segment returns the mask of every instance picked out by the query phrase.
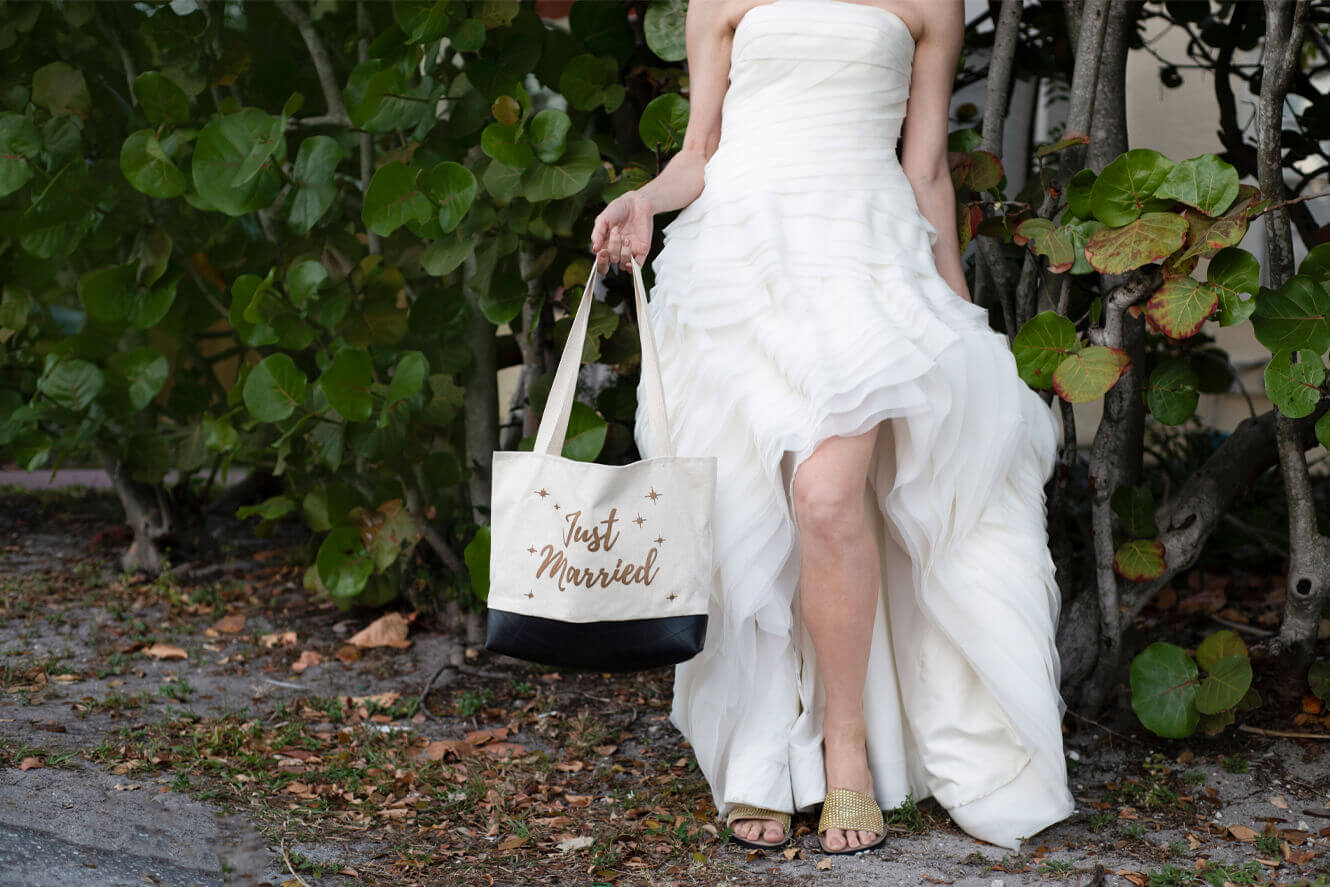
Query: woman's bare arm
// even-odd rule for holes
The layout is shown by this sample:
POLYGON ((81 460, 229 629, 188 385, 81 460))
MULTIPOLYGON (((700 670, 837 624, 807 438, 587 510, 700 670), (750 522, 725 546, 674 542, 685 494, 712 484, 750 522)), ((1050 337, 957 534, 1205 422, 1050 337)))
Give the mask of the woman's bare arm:
POLYGON ((596 219, 592 234, 592 250, 601 274, 612 264, 627 266, 631 256, 644 265, 650 246, 653 214, 683 208, 697 198, 704 186, 703 168, 719 143, 722 105, 728 85, 734 14, 738 5, 752 0, 691 0, 686 13, 685 30, 689 85, 689 118, 681 148, 650 182, 611 201, 596 219))
POLYGON ((689 87, 689 118, 681 148, 670 160, 660 174, 637 190, 651 202, 653 212, 665 212, 685 207, 699 195, 703 187, 702 168, 718 146, 720 135, 722 101, 727 90, 733 32, 730 18, 735 4, 713 0, 697 0, 688 4, 685 29, 689 87))
POLYGON ((964 9, 961 0, 917 4, 923 18, 922 32, 916 47, 902 140, 902 167, 911 184, 921 213, 938 231, 934 254, 939 273, 952 289, 967 301, 972 300, 964 277, 958 239, 954 189, 951 182, 947 159, 947 144, 949 109, 955 72, 964 36, 964 9))

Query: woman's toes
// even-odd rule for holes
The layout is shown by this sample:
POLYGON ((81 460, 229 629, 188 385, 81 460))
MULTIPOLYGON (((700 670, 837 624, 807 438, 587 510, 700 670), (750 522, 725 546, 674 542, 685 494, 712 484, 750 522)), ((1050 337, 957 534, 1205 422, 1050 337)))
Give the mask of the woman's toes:
POLYGON ((878 836, 877 833, 870 831, 865 831, 859 830, 860 846, 868 846, 876 840, 878 836))
POLYGON ((846 844, 844 833, 839 829, 832 828, 827 830, 824 841, 828 849, 833 850, 840 850, 845 848, 846 844))

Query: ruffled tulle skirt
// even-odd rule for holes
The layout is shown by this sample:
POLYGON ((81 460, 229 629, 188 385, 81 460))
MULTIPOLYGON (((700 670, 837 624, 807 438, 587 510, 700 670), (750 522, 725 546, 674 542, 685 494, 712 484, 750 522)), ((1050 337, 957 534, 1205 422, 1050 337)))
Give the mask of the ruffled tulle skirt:
MULTIPOLYGON (((1055 459, 1058 425, 1052 410, 1020 379, 1005 337, 988 327, 987 312, 955 294, 937 273, 931 252, 937 234, 919 212, 910 185, 897 166, 867 181, 812 188, 798 178, 723 176, 710 164, 707 188, 664 229, 664 246, 648 267, 654 275, 648 308, 658 350, 672 438, 678 455, 713 455, 719 458, 714 519, 715 569, 705 650, 676 667, 671 721, 690 743, 721 814, 736 802, 804 812, 821 803, 826 791, 821 742, 824 697, 811 640, 798 615, 800 543, 792 496, 793 473, 823 439, 878 430, 863 502, 878 545, 881 579, 863 700, 876 799, 885 810, 932 796, 974 837, 1008 848, 1073 811, 1062 748, 1058 653, 1053 642, 1060 601, 1046 535, 1044 488, 1055 459)), ((635 436, 642 456, 651 457, 648 419, 640 396, 635 436)))

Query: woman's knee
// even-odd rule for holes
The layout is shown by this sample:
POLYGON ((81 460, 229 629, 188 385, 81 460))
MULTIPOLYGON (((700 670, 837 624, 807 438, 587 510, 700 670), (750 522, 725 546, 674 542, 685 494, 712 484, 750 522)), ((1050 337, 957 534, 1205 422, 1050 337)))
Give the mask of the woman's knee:
POLYGON ((793 502, 801 532, 833 540, 844 537, 864 525, 863 500, 866 475, 853 458, 841 458, 835 447, 823 447, 803 462, 796 473, 792 489, 793 502))

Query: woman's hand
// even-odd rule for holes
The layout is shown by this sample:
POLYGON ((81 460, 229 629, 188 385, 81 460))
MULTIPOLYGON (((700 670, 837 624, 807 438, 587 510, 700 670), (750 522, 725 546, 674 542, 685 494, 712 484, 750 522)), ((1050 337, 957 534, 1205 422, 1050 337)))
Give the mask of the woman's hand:
POLYGON ((638 265, 644 265, 652 238, 654 211, 648 198, 635 190, 626 192, 612 200, 595 219, 592 236, 592 250, 596 257, 597 270, 601 274, 607 273, 610 263, 622 268, 628 265, 631 257, 636 258, 638 265))

